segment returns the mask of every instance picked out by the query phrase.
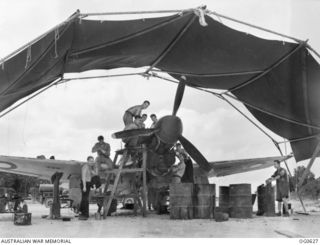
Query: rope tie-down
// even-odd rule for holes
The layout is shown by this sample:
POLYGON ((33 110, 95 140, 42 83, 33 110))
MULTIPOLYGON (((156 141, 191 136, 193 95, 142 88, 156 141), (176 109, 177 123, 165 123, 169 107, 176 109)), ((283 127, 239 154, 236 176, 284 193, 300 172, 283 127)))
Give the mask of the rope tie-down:
POLYGON ((194 9, 194 14, 198 16, 199 17, 199 21, 200 25, 204 27, 209 25, 206 23, 205 16, 206 15, 208 11, 206 10, 206 6, 201 6, 201 7, 194 9))

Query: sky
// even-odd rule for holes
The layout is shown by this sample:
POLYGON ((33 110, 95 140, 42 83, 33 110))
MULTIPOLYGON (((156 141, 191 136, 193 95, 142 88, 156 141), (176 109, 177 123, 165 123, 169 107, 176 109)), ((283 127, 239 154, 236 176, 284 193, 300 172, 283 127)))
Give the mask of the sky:
MULTIPOLYGON (((103 135, 114 151, 121 147, 121 142, 110 138, 112 133, 123 129, 122 115, 128 107, 142 103, 146 98, 152 103, 145 113, 150 114, 155 113, 160 117, 171 113, 176 88, 175 84, 153 78, 149 79, 136 76, 103 79, 77 80, 52 88, 0 119, 0 155, 35 157, 42 154, 48 157, 52 155, 59 159, 84 161, 91 151, 98 135, 103 135)), ((0 59, 66 19, 78 9, 83 13, 96 12, 185 9, 206 5, 208 9, 231 17, 304 40, 309 39, 309 44, 320 52, 320 30, 314 26, 319 22, 320 2, 315 0, 231 0, 145 1, 123 0, 113 1, 93 0, 89 1, 83 0, 72 1, 60 0, 0 0, 0 59)), ((178 115, 183 120, 184 128, 183 134, 198 148, 209 161, 274 156, 278 157, 279 153, 270 140, 236 111, 222 101, 209 94, 187 87, 178 115)), ((239 183, 252 183, 253 188, 261 184, 274 172, 273 168, 221 178, 213 178, 211 181, 219 185, 225 185, 239 183)), ((221 19, 216 19, 226 25, 265 38, 283 40, 279 37, 221 19)), ((90 72, 71 75, 75 76, 100 75, 140 71, 136 69, 120 69, 108 71, 90 72)), ((313 171, 316 176, 320 175, 319 159, 315 161, 313 171)), ((293 158, 288 162, 291 170, 297 166, 293 158)), ((121 18, 143 18, 143 14, 134 16, 121 16, 121 18)), ((251 118, 256 121, 241 104, 237 104, 251 118)), ((280 141, 284 140, 266 129, 268 133, 280 141)), ((286 145, 286 149, 282 146, 284 152, 291 153, 290 145, 286 145)), ((147 126, 152 123, 148 118, 147 126)))

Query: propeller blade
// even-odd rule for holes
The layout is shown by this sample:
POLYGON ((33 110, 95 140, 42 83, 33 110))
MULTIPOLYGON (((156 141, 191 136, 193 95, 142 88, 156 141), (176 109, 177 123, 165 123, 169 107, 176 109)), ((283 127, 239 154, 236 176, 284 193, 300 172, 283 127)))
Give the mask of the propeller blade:
POLYGON ((142 129, 135 129, 120 131, 112 134, 112 138, 117 139, 127 138, 129 137, 146 136, 150 135, 157 131, 159 129, 154 128, 150 129, 140 128, 142 129))
POLYGON ((179 137, 179 140, 184 148, 187 152, 202 169, 208 172, 212 169, 209 163, 206 159, 194 145, 184 137, 181 134, 179 137))
POLYGON ((184 80, 180 80, 180 81, 177 88, 175 97, 173 111, 172 115, 176 115, 181 103, 183 96, 185 88, 185 82, 184 80))

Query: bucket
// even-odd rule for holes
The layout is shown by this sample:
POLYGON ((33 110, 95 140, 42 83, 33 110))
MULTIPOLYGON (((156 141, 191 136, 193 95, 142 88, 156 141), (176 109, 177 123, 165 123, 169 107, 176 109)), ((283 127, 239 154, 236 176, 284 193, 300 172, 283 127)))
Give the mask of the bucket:
POLYGON ((14 213, 14 224, 17 225, 31 225, 31 215, 33 214, 29 213, 14 213))
POLYGON ((213 217, 213 214, 215 206, 215 184, 195 184, 194 187, 194 218, 203 219, 209 219, 213 217))
POLYGON ((230 185, 229 194, 229 213, 231 218, 252 218, 252 204, 251 185, 249 184, 233 184, 235 185, 230 185))
POLYGON ((229 186, 220 186, 219 189, 219 207, 221 211, 221 212, 228 213, 229 213, 229 186))
POLYGON ((171 184, 170 185, 170 218, 173 219, 192 219, 194 216, 193 207, 194 185, 191 183, 173 183, 171 184))
POLYGON ((271 183, 268 183, 265 187, 265 191, 264 206, 265 214, 263 215, 270 217, 275 216, 275 189, 276 188, 272 187, 271 183))

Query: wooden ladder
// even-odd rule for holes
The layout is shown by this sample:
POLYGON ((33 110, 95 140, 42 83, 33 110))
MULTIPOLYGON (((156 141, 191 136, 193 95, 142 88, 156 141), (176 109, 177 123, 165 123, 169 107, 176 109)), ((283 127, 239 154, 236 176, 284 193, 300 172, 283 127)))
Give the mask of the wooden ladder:
MULTIPOLYGON (((116 174, 116 179, 115 177, 113 188, 110 197, 106 196, 109 184, 107 180, 106 186, 104 191, 104 195, 105 195, 103 204, 104 206, 103 218, 106 219, 108 213, 113 199, 115 195, 120 179, 121 173, 135 173, 142 172, 142 177, 143 181, 142 186, 142 201, 143 199, 142 208, 142 216, 145 217, 146 215, 146 200, 147 196, 146 169, 146 164, 147 150, 144 144, 142 147, 134 148, 135 151, 142 151, 142 164, 141 168, 133 168, 123 169, 124 163, 128 153, 128 149, 121 150, 117 151, 114 160, 114 167, 118 157, 118 155, 123 155, 123 161, 120 162, 119 168, 108 171, 105 171, 105 173, 110 174, 116 174)), ((121 197, 134 197, 135 202, 134 207, 134 211, 136 215, 137 211, 137 204, 141 207, 141 203, 139 197, 139 193, 134 184, 134 191, 133 189, 134 194, 124 195, 121 197)))

